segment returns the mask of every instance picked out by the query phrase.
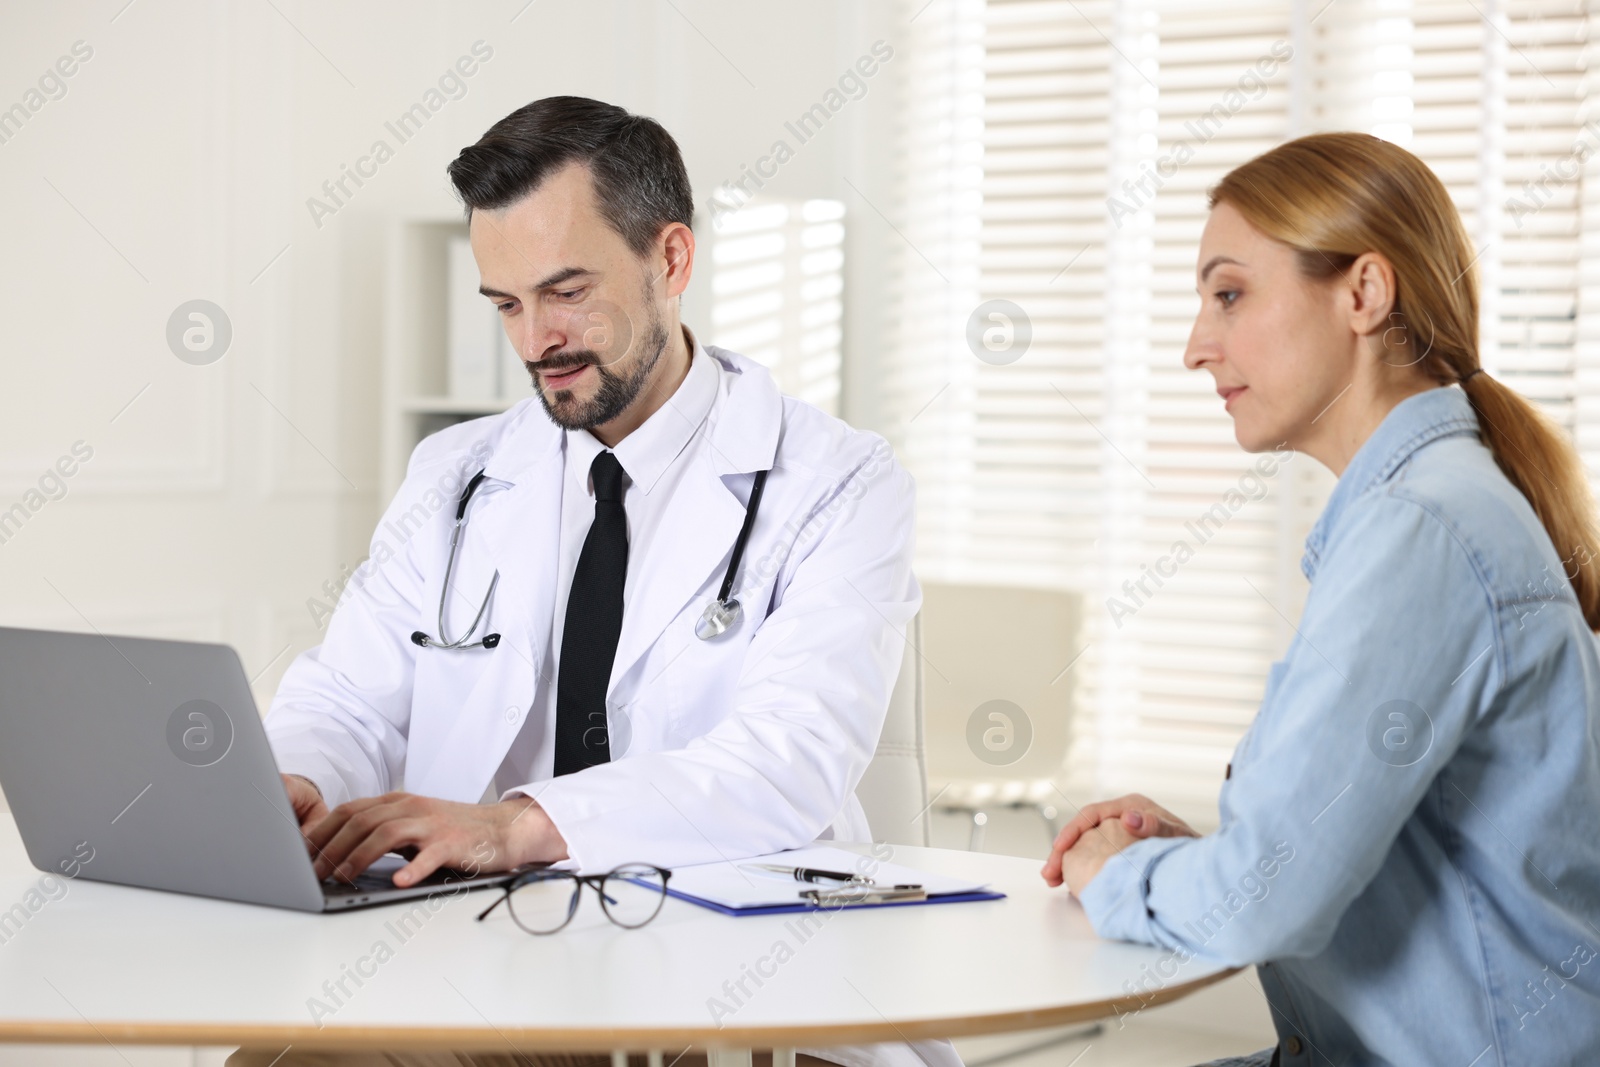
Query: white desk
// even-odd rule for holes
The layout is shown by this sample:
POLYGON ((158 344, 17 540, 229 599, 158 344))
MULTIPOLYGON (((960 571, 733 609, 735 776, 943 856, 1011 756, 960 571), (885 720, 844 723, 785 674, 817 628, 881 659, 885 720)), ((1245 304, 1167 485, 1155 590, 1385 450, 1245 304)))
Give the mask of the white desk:
POLYGON ((559 1050, 739 1050, 867 1043, 1031 1029, 1099 1018, 1176 998, 1232 972, 1192 961, 1143 1001, 1124 990, 1165 957, 1156 949, 1096 939, 1076 901, 1039 880, 1039 861, 953 851, 896 847, 893 860, 927 870, 986 880, 1010 895, 1003 901, 827 913, 807 937, 797 915, 733 918, 672 899, 648 927, 629 932, 609 925, 589 892, 571 926, 556 935, 534 938, 513 925, 502 908, 481 925, 472 917, 494 899, 494 890, 458 895, 408 928, 399 926, 409 904, 325 917, 75 880, 63 895, 30 912, 25 901, 42 876, 28 864, 10 815, 0 815, 0 916, 20 902, 27 917, 0 930, 0 1041, 143 1044, 559 1050))

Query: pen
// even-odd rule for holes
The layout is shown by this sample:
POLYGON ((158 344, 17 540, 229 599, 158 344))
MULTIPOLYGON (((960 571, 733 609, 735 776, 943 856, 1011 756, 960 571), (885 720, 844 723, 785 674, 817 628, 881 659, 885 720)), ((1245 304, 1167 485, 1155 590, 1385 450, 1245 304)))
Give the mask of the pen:
POLYGON ((792 877, 796 881, 810 882, 833 881, 848 883, 866 883, 868 880, 849 873, 838 872, 819 869, 768 864, 749 864, 743 866, 747 869, 792 877))
MULTIPOLYGON (((871 880, 862 876, 818 869, 768 864, 742 864, 742 869, 750 870, 790 877, 797 881, 811 882, 830 881, 867 886, 873 885, 871 880)), ((923 889, 921 884, 898 884, 888 888, 897 891, 911 891, 923 889)))
POLYGON ((847 883, 866 881, 852 874, 819 869, 768 864, 748 864, 745 868, 768 873, 789 876, 798 881, 810 882, 827 881, 835 881, 847 883))

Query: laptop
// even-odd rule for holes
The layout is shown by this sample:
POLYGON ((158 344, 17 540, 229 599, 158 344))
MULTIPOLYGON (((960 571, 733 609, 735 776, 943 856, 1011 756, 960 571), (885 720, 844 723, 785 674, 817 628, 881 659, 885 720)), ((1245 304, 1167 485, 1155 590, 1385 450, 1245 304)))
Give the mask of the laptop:
POLYGON ((503 884, 511 875, 442 871, 412 887, 398 888, 389 879, 398 862, 375 865, 352 885, 318 880, 281 779, 241 661, 234 649, 225 645, 0 627, 0 782, 33 866, 56 875, 316 912, 340 911, 503 884))

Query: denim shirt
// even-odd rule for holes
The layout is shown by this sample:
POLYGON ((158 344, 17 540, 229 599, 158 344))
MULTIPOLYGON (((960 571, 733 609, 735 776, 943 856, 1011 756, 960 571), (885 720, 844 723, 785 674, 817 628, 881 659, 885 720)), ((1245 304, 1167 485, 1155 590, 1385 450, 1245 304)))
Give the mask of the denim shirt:
POLYGON ((1088 916, 1101 936, 1161 945, 1171 950, 1132 992, 1144 997, 1182 975, 1194 956, 1255 965, 1276 1026, 1282 1065, 1434 1064, 1473 1067, 1600 1063, 1600 658, 1557 553, 1531 508, 1479 441, 1477 416, 1461 390, 1446 386, 1410 397, 1395 407, 1349 464, 1308 540, 1302 569, 1313 582, 1296 638, 1270 673, 1259 713, 1234 754, 1220 800, 1221 828, 1204 838, 1144 839, 1111 858, 1081 896, 1088 916))

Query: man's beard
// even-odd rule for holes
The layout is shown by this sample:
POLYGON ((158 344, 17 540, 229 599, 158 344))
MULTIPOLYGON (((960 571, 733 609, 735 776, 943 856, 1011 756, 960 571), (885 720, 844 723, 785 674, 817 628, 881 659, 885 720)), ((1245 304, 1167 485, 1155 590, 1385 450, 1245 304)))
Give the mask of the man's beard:
POLYGON ((632 405, 644 388, 666 348, 669 337, 658 308, 651 302, 649 327, 642 340, 641 355, 632 368, 621 374, 614 372, 595 351, 586 349, 548 357, 537 364, 525 364, 542 405, 553 422, 567 430, 591 429, 611 421, 632 405), (540 384, 540 371, 558 371, 582 365, 593 366, 599 379, 598 389, 588 401, 577 401, 569 390, 557 390, 552 399, 540 384))

